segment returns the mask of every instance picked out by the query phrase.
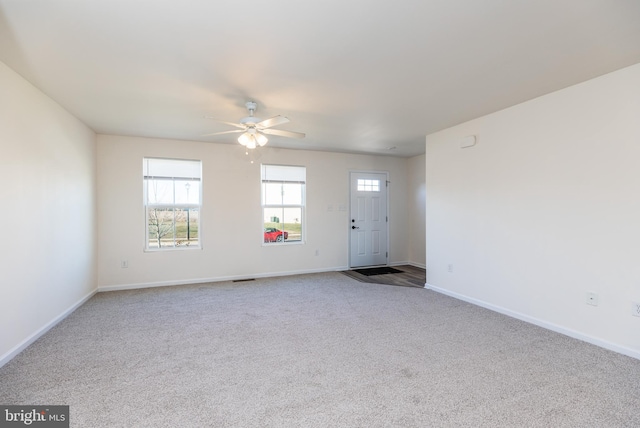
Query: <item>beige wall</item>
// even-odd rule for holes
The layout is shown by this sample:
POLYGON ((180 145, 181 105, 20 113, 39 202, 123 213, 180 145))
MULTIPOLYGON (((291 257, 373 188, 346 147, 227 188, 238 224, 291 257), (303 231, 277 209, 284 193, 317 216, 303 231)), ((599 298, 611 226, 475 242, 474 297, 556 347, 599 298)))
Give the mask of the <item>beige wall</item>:
POLYGON ((527 320, 635 357, 640 359, 640 318, 631 316, 631 302, 640 302, 640 167, 640 68, 639 64, 428 136, 426 141, 427 230, 427 261, 428 283, 438 290, 527 320), (459 140, 467 135, 478 135, 479 141, 475 147, 460 149, 459 140), (599 306, 585 304, 587 291, 598 293, 599 306))
POLYGON ((409 220, 408 227, 409 259, 413 265, 422 267, 426 266, 425 222, 426 198, 425 175, 425 155, 412 157, 408 161, 408 172, 409 182, 408 197, 409 211, 408 209, 409 220))
POLYGON ((96 290, 95 159, 95 134, 79 121, 5 65, 0 63, 0 180, 4 183, 0 190, 2 235, 0 281, 0 366, 6 362, 96 290))
POLYGON ((97 139, 98 162, 99 252, 99 287, 108 289, 287 274, 344 269, 348 267, 349 213, 349 171, 387 171, 390 179, 389 198, 390 235, 389 262, 395 264, 409 262, 408 232, 409 209, 407 159, 403 158, 290 150, 265 147, 256 152, 259 156, 253 164, 249 163, 241 146, 196 142, 99 135, 97 139), (195 159, 203 160, 202 250, 144 252, 145 221, 142 202, 142 160, 144 156, 195 159), (305 166, 307 170, 307 239, 304 245, 262 246, 262 220, 260 204, 260 162, 305 166), (120 268, 122 259, 128 261, 129 268, 120 268), (340 212, 340 205, 348 209, 340 212))

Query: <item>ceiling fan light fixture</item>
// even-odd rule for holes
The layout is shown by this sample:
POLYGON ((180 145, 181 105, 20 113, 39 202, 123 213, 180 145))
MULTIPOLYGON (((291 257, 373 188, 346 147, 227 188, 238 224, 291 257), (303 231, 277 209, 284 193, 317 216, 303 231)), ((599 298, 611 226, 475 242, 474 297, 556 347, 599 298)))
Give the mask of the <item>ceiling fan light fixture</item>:
POLYGON ((255 136, 250 136, 250 138, 246 145, 247 148, 250 149, 255 149, 256 147, 256 141, 254 137, 255 136))
POLYGON ((263 134, 259 132, 258 131, 255 135, 255 138, 259 146, 263 146, 268 142, 268 138, 263 134))
POLYGON ((238 141, 241 145, 246 146, 253 138, 253 136, 247 132, 245 132, 238 137, 238 141))
POLYGON ((250 128, 245 132, 238 137, 238 142, 249 149, 255 149, 258 145, 262 147, 268 142, 268 138, 264 134, 257 132, 254 128, 250 128))

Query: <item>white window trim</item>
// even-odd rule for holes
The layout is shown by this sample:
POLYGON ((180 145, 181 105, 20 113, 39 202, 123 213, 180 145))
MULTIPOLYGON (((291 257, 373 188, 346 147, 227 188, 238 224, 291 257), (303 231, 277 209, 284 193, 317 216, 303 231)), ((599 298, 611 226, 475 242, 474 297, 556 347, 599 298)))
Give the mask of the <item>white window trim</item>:
POLYGON ((202 221, 201 223, 203 209, 202 204, 203 189, 202 182, 202 161, 195 159, 165 158, 156 157, 143 157, 143 162, 148 159, 195 162, 200 162, 200 178, 198 179, 187 177, 180 177, 158 176, 154 179, 163 179, 172 180, 179 179, 185 181, 200 181, 199 192, 199 198, 200 204, 148 204, 148 192, 147 179, 154 176, 145 176, 143 167, 143 210, 145 233, 145 241, 143 247, 144 252, 190 251, 203 249, 202 236, 202 221), (159 247, 157 248, 149 247, 149 237, 148 208, 159 209, 174 209, 176 208, 189 209, 197 208, 199 213, 198 220, 198 245, 179 246, 159 247))
POLYGON ((274 247, 296 245, 302 245, 306 244, 307 229, 306 208, 307 199, 306 182, 306 166, 298 165, 268 164, 262 164, 261 167, 260 183, 261 191, 261 229, 260 227, 261 245, 264 247, 274 247), (280 209, 291 208, 301 208, 301 236, 302 234, 301 240, 295 241, 269 242, 264 242, 263 234, 264 232, 264 212, 265 208, 276 208, 280 209), (281 205, 264 204, 264 193, 263 183, 270 183, 296 183, 304 185, 301 205, 281 205), (262 176, 262 166, 280 166, 287 167, 304 168, 305 172, 305 181, 287 180, 264 180, 262 176))

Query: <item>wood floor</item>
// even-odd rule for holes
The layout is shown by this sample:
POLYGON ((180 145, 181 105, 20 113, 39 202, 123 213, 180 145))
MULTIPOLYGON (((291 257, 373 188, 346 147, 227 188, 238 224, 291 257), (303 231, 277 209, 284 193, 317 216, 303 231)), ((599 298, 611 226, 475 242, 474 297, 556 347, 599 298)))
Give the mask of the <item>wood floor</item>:
POLYGON ((393 266, 393 268, 402 271, 401 273, 376 275, 372 276, 366 276, 358 273, 352 270, 346 271, 342 271, 342 273, 361 282, 368 283, 383 284, 399 286, 423 288, 426 282, 426 273, 425 269, 409 265, 393 266))

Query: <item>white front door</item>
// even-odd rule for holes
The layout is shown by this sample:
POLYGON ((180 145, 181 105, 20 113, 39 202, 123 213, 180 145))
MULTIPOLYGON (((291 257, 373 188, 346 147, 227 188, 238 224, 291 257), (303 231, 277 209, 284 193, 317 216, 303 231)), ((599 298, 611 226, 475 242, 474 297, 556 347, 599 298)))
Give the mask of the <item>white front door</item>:
POLYGON ((388 220, 387 215, 387 173, 374 173, 352 172, 350 176, 351 201, 350 206, 350 267, 358 267, 380 265, 387 265, 388 220))

